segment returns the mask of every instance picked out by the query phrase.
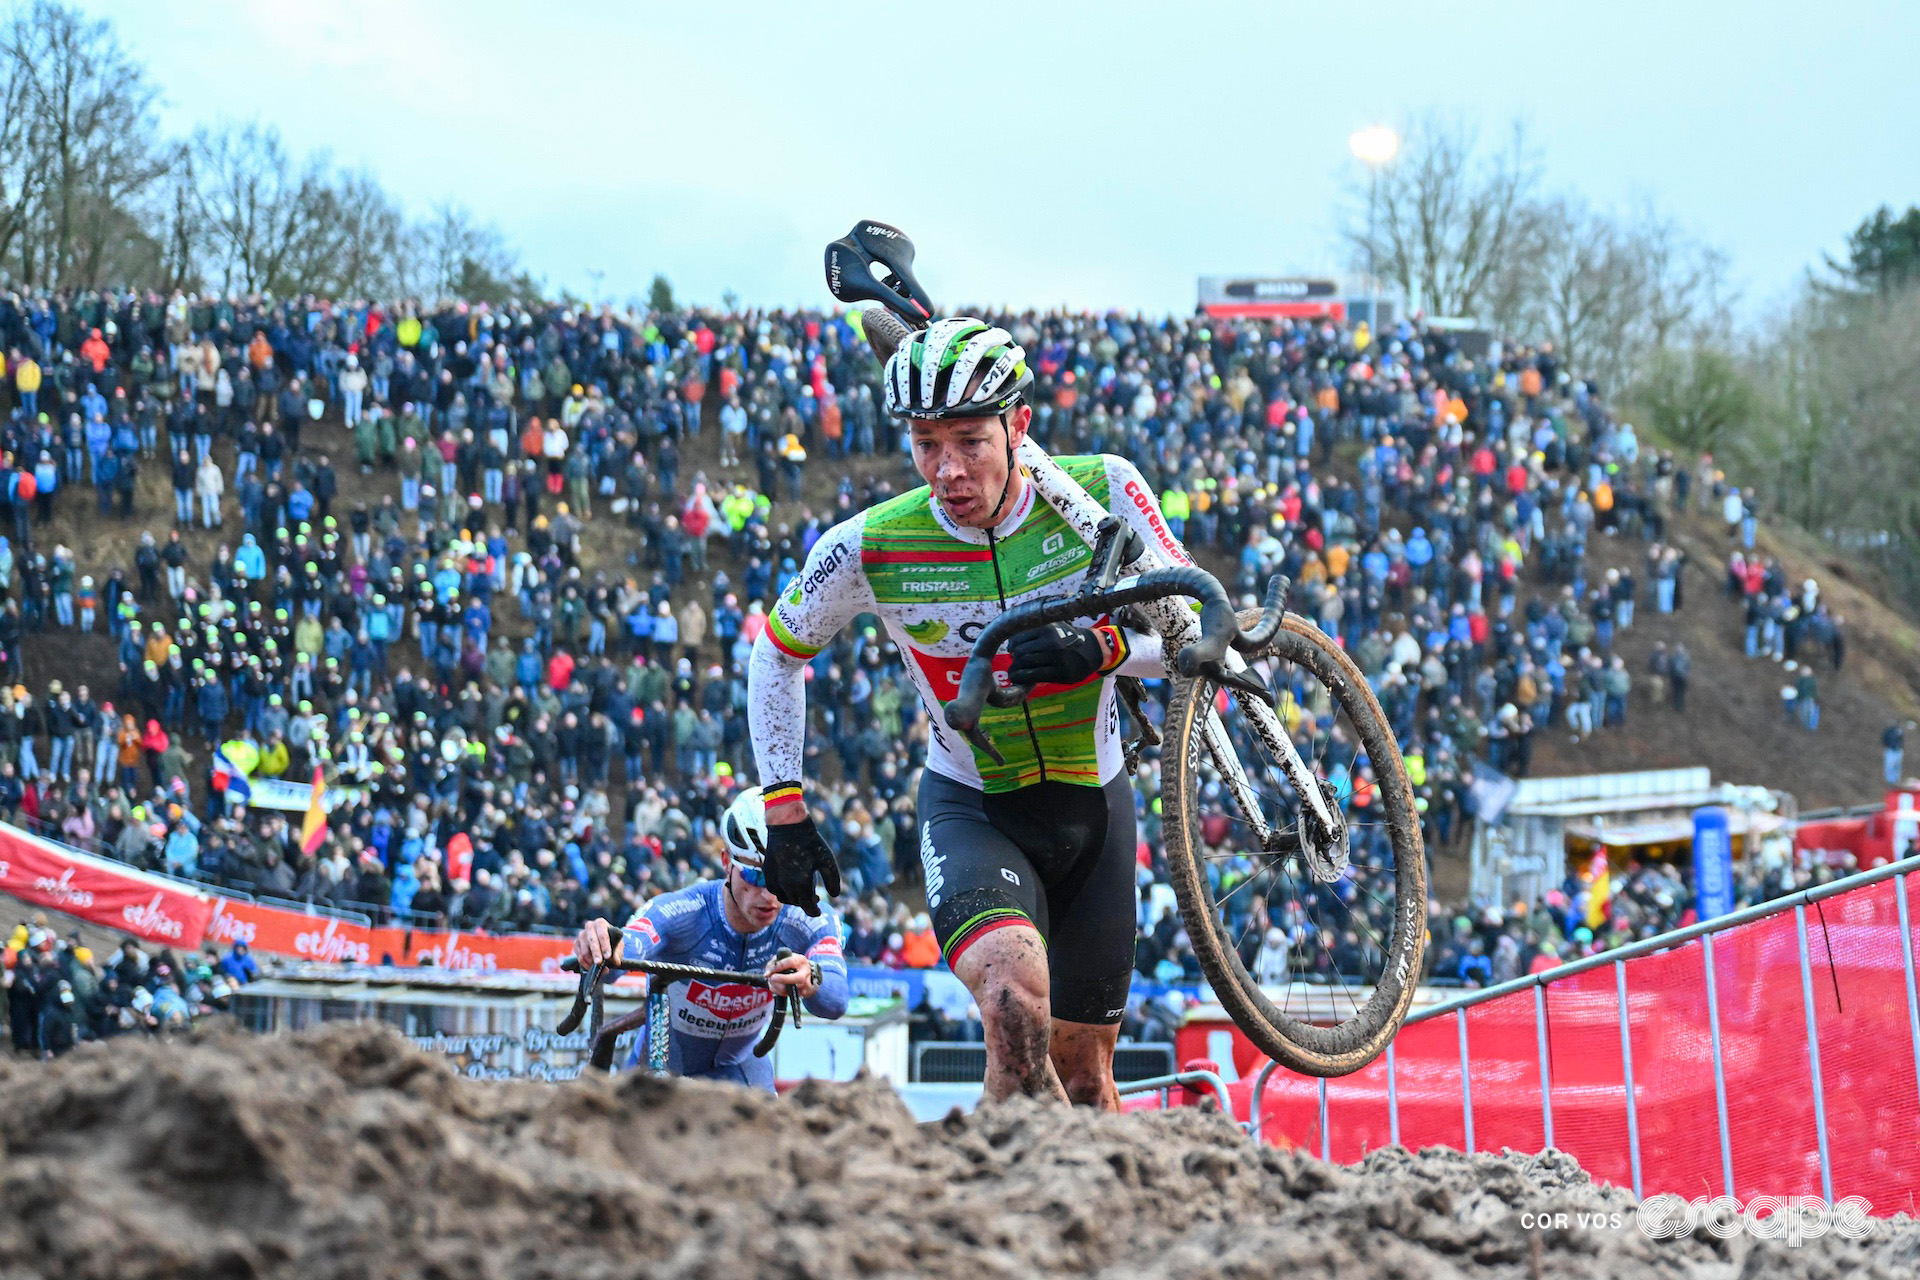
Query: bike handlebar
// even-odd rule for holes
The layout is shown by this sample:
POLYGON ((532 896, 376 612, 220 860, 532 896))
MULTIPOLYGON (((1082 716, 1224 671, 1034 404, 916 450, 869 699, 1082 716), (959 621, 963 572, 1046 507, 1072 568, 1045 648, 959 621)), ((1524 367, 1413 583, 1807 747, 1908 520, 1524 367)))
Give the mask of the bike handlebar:
MULTIPOLYGON (((568 957, 559 964, 562 971, 581 974, 572 1009, 556 1024, 555 1033, 562 1037, 572 1034, 584 1019, 588 1021, 592 1065, 608 1069, 611 1058, 602 1053, 603 1009, 603 985, 609 972, 639 972, 673 981, 686 980, 743 985, 770 990, 770 980, 763 974, 709 969, 660 961, 620 959, 618 953, 624 939, 621 928, 608 925, 609 940, 614 953, 610 959, 583 967, 577 957, 568 957)), ((801 1023, 801 996, 791 988, 784 999, 777 999, 768 1029, 753 1050, 755 1057, 766 1057, 782 1030, 790 1010, 795 1027, 801 1023)), ((782 960, 797 953, 782 947, 776 957, 782 960)))
POLYGON ((1290 590, 1290 580, 1283 575, 1276 574, 1269 581, 1265 599, 1262 604, 1262 616, 1255 624, 1239 631, 1232 641, 1234 648, 1244 654, 1250 654, 1267 645, 1281 628, 1284 620, 1286 598, 1290 590))
POLYGON ((1173 669, 1186 679, 1204 675, 1255 696, 1272 697, 1257 683, 1225 670, 1223 661, 1230 645, 1249 652, 1270 641, 1280 627, 1287 587, 1284 579, 1273 579, 1260 621, 1243 634, 1223 585, 1211 574, 1195 565, 1155 569, 1114 587, 1016 606, 999 616, 980 633, 962 671, 957 694, 944 708, 946 722, 999 763, 1003 758, 977 727, 985 707, 1007 708, 1019 705, 1032 693, 1030 685, 999 686, 993 677, 992 660, 1003 642, 1019 633, 1055 622, 1107 613, 1125 606, 1180 594, 1200 601, 1200 637, 1183 647, 1174 659, 1173 669))

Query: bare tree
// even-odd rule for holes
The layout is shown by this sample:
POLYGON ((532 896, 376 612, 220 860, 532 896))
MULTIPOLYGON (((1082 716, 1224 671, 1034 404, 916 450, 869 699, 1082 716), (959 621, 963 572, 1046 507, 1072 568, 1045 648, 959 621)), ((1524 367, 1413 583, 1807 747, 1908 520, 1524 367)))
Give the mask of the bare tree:
POLYGON ((212 251, 227 287, 252 292, 265 290, 286 293, 299 284, 289 269, 314 232, 317 220, 328 214, 327 183, 319 163, 297 167, 276 130, 250 124, 217 132, 200 131, 192 145, 202 213, 212 251))
POLYGON ((1643 277, 1643 312, 1647 340, 1653 351, 1667 350, 1678 342, 1708 339, 1724 342, 1731 332, 1731 302, 1727 282, 1727 260, 1724 252, 1689 235, 1668 217, 1648 205, 1630 229, 1643 277))
POLYGON ((520 269, 495 228, 479 222, 463 207, 443 205, 407 239, 401 275, 404 293, 429 301, 456 296, 476 301, 504 302, 514 298, 539 297, 539 289, 520 269))
POLYGON ((1617 386, 1630 366, 1646 292, 1645 273, 1634 238, 1614 221, 1572 198, 1559 198, 1538 211, 1537 259, 1531 264, 1533 331, 1554 343, 1567 367, 1584 371, 1606 388, 1617 386))
POLYGON ((1460 123, 1429 115, 1408 131, 1400 155, 1353 191, 1360 212, 1344 233, 1358 260, 1372 263, 1375 271, 1397 285, 1415 307, 1437 315, 1473 315, 1491 300, 1494 287, 1526 232, 1538 183, 1538 170, 1518 125, 1506 149, 1488 152, 1481 149, 1476 131, 1460 123))
POLYGON ((205 236, 201 223, 201 210, 191 147, 175 143, 173 157, 156 204, 156 237, 160 255, 156 285, 164 291, 192 288, 200 282, 200 270, 205 251, 205 236))
POLYGON ((478 224, 466 209, 450 204, 442 204, 415 230, 407 291, 428 303, 453 294, 464 271, 464 263, 489 255, 498 247, 489 230, 478 224))
POLYGON ((155 91, 145 83, 144 69, 121 48, 108 23, 91 21, 52 0, 38 0, 16 28, 18 54, 30 64, 33 121, 28 150, 41 169, 43 183, 36 206, 42 243, 35 276, 49 283, 98 284, 113 247, 123 240, 132 208, 165 173, 171 154, 159 145, 152 113, 155 91))
POLYGON ((337 297, 369 296, 387 293, 394 289, 396 257, 405 222, 398 208, 370 176, 362 173, 328 176, 322 166, 304 195, 307 202, 304 236, 292 246, 283 270, 284 277, 296 288, 337 297))
POLYGON ((28 10, 16 11, 0 30, 0 261, 12 255, 17 249, 22 251, 21 277, 32 280, 32 254, 24 246, 26 226, 44 185, 45 171, 38 153, 38 136, 34 127, 38 104, 33 60, 38 38, 28 10))
POLYGON ((25 0, 0 18, 0 259, 21 282, 37 285, 149 285, 171 290, 211 282, 250 292, 318 292, 341 297, 386 295, 403 288, 433 296, 508 297, 539 294, 495 231, 459 208, 443 208, 418 227, 369 173, 337 171, 325 155, 294 157, 275 130, 252 123, 203 129, 185 143, 163 138, 152 111, 156 97, 142 66, 122 48, 112 28, 57 0, 25 0))

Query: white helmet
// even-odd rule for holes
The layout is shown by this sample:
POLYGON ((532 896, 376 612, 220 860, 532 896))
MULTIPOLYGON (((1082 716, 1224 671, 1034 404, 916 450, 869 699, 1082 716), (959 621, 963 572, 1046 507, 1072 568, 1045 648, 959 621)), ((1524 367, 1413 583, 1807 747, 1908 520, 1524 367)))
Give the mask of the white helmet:
POLYGON ((757 868, 763 866, 767 836, 767 827, 763 789, 756 786, 742 791, 728 807, 720 822, 721 833, 732 859, 736 864, 757 868))
POLYGON ((883 382, 886 407, 890 413, 914 418, 933 419, 997 416, 1013 406, 1034 381, 1023 350, 1007 331, 971 317, 954 317, 938 321, 897 349, 887 362, 883 382), (976 374, 980 374, 979 386, 972 386, 976 374))

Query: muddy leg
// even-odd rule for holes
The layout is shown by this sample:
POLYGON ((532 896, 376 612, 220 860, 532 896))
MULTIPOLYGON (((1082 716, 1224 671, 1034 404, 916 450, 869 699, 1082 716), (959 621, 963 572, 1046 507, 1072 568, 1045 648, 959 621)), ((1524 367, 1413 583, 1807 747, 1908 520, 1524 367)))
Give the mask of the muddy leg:
POLYGON ((1113 1111, 1120 1109, 1112 1065, 1114 1049, 1119 1029, 1118 1025, 1096 1025, 1053 1019, 1051 1033, 1051 1059, 1071 1103, 1113 1111))
POLYGON ((1045 951, 1037 931, 1030 927, 1006 927, 983 936, 966 949, 954 971, 979 1005, 988 1048, 984 1098, 994 1101, 1017 1094, 1064 1099, 1068 1097, 1049 1055, 1051 1028, 1048 974, 1045 951))

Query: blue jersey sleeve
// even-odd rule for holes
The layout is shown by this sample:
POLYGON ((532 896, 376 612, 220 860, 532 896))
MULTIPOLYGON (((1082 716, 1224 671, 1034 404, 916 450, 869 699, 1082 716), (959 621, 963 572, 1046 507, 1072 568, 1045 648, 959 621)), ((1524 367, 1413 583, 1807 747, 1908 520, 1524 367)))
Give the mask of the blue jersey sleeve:
POLYGON ((804 1001, 806 1008, 817 1017, 836 1020, 846 1012, 850 996, 848 977, 841 944, 837 917, 830 909, 816 918, 807 916, 792 907, 784 913, 798 921, 799 945, 795 948, 820 967, 820 982, 815 994, 804 1001))
POLYGON ((661 954, 684 951, 697 941, 703 930, 703 905, 690 889, 656 896, 630 918, 623 931, 622 958, 635 961, 653 958, 661 954))

